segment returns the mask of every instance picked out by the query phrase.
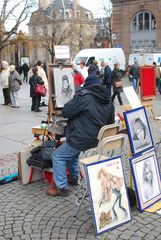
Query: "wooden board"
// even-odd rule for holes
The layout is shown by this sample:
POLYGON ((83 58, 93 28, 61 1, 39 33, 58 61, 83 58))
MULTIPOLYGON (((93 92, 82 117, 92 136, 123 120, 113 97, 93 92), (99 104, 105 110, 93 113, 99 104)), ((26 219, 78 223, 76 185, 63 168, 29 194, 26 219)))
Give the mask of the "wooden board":
MULTIPOLYGON (((30 157, 31 153, 30 152, 33 147, 28 147, 25 149, 20 151, 19 153, 18 166, 18 170, 21 183, 24 185, 29 183, 29 178, 31 169, 26 162, 26 160, 30 157)), ((43 175, 41 170, 35 169, 34 168, 34 173, 33 175, 32 182, 42 179, 43 175)))

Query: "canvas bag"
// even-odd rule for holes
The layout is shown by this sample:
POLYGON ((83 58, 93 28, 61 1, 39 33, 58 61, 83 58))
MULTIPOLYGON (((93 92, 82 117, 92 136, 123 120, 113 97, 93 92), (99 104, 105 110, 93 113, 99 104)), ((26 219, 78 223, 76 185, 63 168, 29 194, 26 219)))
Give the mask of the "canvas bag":
POLYGON ((44 85, 38 84, 37 84, 35 92, 39 95, 43 97, 46 96, 47 91, 44 85))

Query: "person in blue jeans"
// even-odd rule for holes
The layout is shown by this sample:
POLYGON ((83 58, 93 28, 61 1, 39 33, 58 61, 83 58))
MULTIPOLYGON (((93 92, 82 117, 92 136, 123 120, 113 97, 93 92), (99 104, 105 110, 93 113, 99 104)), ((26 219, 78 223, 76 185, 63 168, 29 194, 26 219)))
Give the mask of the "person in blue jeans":
POLYGON ((133 66, 132 64, 129 71, 131 78, 132 76, 132 81, 134 90, 136 91, 137 90, 138 82, 140 75, 140 67, 137 60, 135 60, 133 66))
POLYGON ((110 98, 107 93, 107 89, 101 85, 98 78, 98 82, 94 81, 94 85, 91 80, 90 85, 89 85, 79 92, 75 94, 73 98, 63 106, 65 107, 62 110, 63 117, 68 119, 67 123, 66 136, 66 142, 61 145, 54 151, 52 155, 53 169, 53 175, 56 187, 54 189, 50 188, 46 190, 46 193, 51 196, 67 196, 69 193, 68 184, 74 185, 78 185, 79 175, 79 168, 78 164, 80 152, 97 146, 98 142, 97 137, 99 131, 101 127, 105 125, 114 123, 115 119, 115 111, 114 106, 110 98), (66 168, 68 168, 70 175, 67 179, 66 168))

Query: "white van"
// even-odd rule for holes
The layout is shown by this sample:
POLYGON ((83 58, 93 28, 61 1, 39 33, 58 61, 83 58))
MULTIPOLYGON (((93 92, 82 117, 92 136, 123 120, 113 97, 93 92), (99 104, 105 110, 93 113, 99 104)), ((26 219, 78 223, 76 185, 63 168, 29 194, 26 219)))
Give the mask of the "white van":
POLYGON ((160 66, 161 60, 161 53, 133 53, 135 54, 130 54, 129 59, 129 66, 130 66, 135 63, 133 62, 137 60, 139 65, 142 66, 148 65, 152 65, 154 61, 155 63, 156 61, 157 66, 160 66))
POLYGON ((86 63, 86 66, 88 66, 93 63, 93 60, 97 60, 98 62, 99 67, 101 62, 102 61, 107 62, 110 67, 111 67, 112 71, 114 67, 114 63, 119 62, 120 64, 120 69, 123 71, 125 71, 126 64, 125 61, 125 56, 123 50, 120 48, 99 48, 95 49, 84 49, 79 52, 75 57, 73 61, 73 62, 77 67, 78 71, 80 67, 79 66, 82 61, 86 63))

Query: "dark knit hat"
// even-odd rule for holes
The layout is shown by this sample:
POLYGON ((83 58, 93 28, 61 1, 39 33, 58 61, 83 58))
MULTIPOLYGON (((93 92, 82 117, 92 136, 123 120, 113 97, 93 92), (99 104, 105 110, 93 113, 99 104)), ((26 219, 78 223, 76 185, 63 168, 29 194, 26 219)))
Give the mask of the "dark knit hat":
POLYGON ((88 76, 86 79, 83 87, 87 87, 91 85, 100 85, 101 83, 99 79, 95 76, 88 76))

